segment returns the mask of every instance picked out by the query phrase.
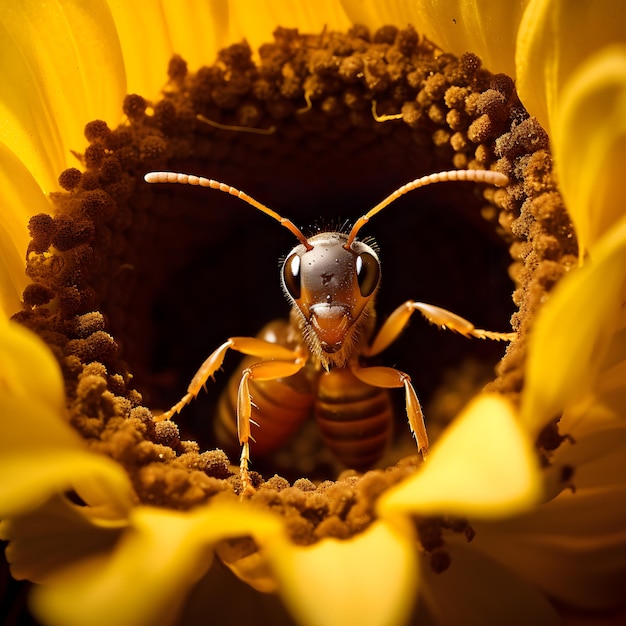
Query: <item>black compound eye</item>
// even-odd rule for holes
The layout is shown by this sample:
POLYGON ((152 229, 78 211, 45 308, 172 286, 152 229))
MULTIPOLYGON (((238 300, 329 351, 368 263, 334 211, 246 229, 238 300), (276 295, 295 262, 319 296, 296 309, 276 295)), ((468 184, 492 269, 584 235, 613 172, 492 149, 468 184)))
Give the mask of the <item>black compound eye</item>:
POLYGON ((300 256, 296 253, 292 253, 286 260, 283 266, 283 279, 285 287, 291 297, 295 300, 299 299, 301 295, 301 284, 300 271, 301 261, 300 256))
POLYGON ((372 295, 377 287, 380 276, 380 265, 378 259, 368 252, 363 252, 356 258, 356 270, 358 283, 361 295, 364 297, 368 297, 372 295))

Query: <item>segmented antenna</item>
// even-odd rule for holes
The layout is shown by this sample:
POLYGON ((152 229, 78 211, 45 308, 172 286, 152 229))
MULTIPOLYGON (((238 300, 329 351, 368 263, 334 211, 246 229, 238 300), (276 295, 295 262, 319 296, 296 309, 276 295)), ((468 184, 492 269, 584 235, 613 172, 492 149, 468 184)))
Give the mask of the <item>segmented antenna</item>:
POLYGON ((179 173, 159 171, 146 173, 143 179, 149 183, 177 183, 212 188, 230 194, 244 201, 277 221, 286 228, 310 251, 313 247, 301 231, 288 219, 284 218, 276 212, 256 200, 244 192, 224 183, 203 177, 179 173))
POLYGON ((432 174, 419 178, 400 187, 360 218, 356 221, 349 234, 347 242, 344 247, 349 250, 359 230, 375 215, 401 196, 415 189, 426 186, 430 184, 451 181, 468 181, 491 184, 497 186, 506 186, 509 182, 508 177, 502 173, 490 170, 452 170, 432 174))
MULTIPOLYGON (((356 221, 350 232, 344 248, 349 249, 354 241, 359 230, 375 215, 401 196, 413 190, 435 183, 451 181, 467 181, 490 184, 502 187, 509 183, 508 177, 502 173, 490 170, 452 170, 432 174, 419 178, 400 187, 356 221)), ((179 173, 158 171, 146 173, 144 180, 149 183, 177 183, 212 188, 230 194, 244 201, 277 221, 286 228, 310 251, 313 247, 299 229, 289 220, 256 200, 244 192, 224 183, 203 177, 179 173)))

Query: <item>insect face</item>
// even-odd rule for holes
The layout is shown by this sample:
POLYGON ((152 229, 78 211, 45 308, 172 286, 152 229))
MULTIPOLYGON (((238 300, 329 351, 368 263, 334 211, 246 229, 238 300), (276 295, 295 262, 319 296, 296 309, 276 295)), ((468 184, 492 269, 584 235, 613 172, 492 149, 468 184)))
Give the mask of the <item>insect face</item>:
POLYGON ((360 336, 373 305, 380 281, 380 265, 378 257, 373 248, 360 241, 355 241, 346 249, 347 235, 336 232, 320 233, 309 239, 310 250, 302 244, 295 247, 284 262, 282 270, 282 284, 286 295, 291 304, 310 351, 318 356, 324 366, 345 364, 356 339, 360 336))

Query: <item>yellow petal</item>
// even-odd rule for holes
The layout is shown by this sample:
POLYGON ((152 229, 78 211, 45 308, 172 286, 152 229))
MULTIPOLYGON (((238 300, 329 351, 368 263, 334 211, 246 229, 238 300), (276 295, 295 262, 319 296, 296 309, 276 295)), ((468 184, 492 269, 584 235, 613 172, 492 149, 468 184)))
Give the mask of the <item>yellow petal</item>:
POLYGON ((87 623, 91 626, 151 626, 155 624, 162 626, 172 623, 191 588, 210 567, 213 559, 212 544, 225 537, 262 534, 266 537, 281 533, 282 525, 277 518, 246 507, 235 501, 198 508, 188 512, 179 512, 142 506, 133 511, 128 528, 112 551, 74 567, 34 591, 33 604, 37 614, 49 624, 63 626, 82 626, 87 623))
POLYGON ((561 92, 575 69, 589 56, 600 49, 613 43, 626 42, 626 4, 619 2, 593 2, 589 1, 573 2, 569 0, 530 0, 523 17, 517 41, 516 62, 517 88, 522 101, 529 112, 536 117, 550 135, 560 112, 561 92))
POLYGON ((411 23, 421 33, 446 51, 459 55, 472 51, 481 58, 485 67, 494 72, 503 72, 513 76, 514 72, 515 38, 527 0, 506 3, 498 0, 449 0, 445 2, 438 0, 341 0, 347 13, 355 23, 362 23, 373 29, 386 24, 393 24, 401 28, 411 23))
POLYGON ((593 407, 596 414, 593 418, 594 423, 602 419, 618 418, 624 420, 624 407, 626 407, 626 346, 624 342, 625 329, 622 329, 611 338, 611 345, 600 376, 594 391, 595 402, 593 407), (614 349, 620 352, 621 360, 614 365, 612 359, 614 349))
MULTIPOLYGON (((582 488, 574 493, 566 491, 557 498, 539 507, 530 514, 495 524, 473 523, 477 535, 471 547, 487 554, 507 567, 513 566, 520 575, 534 583, 536 587, 567 605, 592 610, 610 609, 623 604, 623 582, 626 576, 626 490, 622 484, 618 487, 591 489, 582 488)), ((617 469, 623 469, 623 462, 617 469)))
POLYGON ((114 520, 100 517, 92 507, 73 504, 64 496, 57 495, 36 510, 13 518, 7 519, 0 523, 0 536, 2 540, 10 542, 6 549, 6 557, 11 566, 11 575, 18 580, 27 579, 36 583, 45 583, 62 568, 78 560, 84 559, 105 550, 111 549, 127 523, 125 517, 114 520))
POLYGON ((347 624, 358 624, 362 626, 389 626, 406 623, 416 594, 417 559, 410 526, 406 520, 398 520, 406 524, 399 528, 384 522, 376 522, 363 533, 349 540, 325 539, 312 546, 298 547, 285 541, 283 545, 277 542, 267 545, 266 552, 279 580, 279 591, 298 623, 307 626, 343 626, 347 624))
POLYGON ((438 624, 465 626, 558 626, 562 624, 562 620, 548 599, 536 588, 531 579, 525 580, 514 572, 515 561, 500 563, 496 562, 488 555, 482 555, 473 547, 481 533, 477 533, 476 538, 469 547, 463 539, 450 538, 448 549, 451 557, 451 567, 442 574, 433 573, 429 568, 424 568, 424 597, 438 624))
POLYGON ((3 394, 0 398, 0 409, 2 417, 0 445, 0 518, 15 516, 34 509, 53 495, 73 490, 88 504, 95 503, 106 508, 111 516, 120 516, 131 507, 132 499, 132 490, 127 476, 119 465, 108 458, 88 451, 83 440, 48 406, 37 401, 8 397, 3 394))
POLYGON ((623 582, 626 578, 626 463, 626 423, 622 416, 605 416, 599 421, 601 407, 594 403, 588 408, 586 416, 580 414, 574 421, 567 413, 561 423, 564 431, 573 436, 575 441, 563 443, 551 459, 554 467, 569 467, 576 490, 565 488, 555 497, 527 514, 497 523, 473 523, 476 534, 473 547, 488 554, 504 565, 514 564, 516 570, 549 595, 568 605, 595 610, 623 605, 623 582))
POLYGON ((574 270, 562 280, 538 315, 530 338, 521 416, 531 432, 538 433, 548 422, 574 403, 582 401, 592 391, 609 351, 616 329, 623 326, 623 309, 626 275, 626 221, 622 220, 594 247, 589 263, 574 270))
POLYGON ((535 504, 540 499, 540 477, 535 454, 525 431, 521 428, 510 404, 500 396, 483 394, 470 404, 437 442, 422 468, 411 477, 386 492, 378 502, 379 514, 384 517, 398 512, 428 515, 455 515, 477 517, 502 517, 515 514, 535 504))
POLYGON ((34 214, 50 210, 50 206, 31 174, 13 153, 0 143, 0 161, 3 165, 0 169, 0 211, 2 215, 0 222, 0 313, 12 315, 21 309, 22 292, 29 282, 26 276, 26 247, 30 239, 27 226, 29 218, 34 214))
POLYGON ((173 54, 180 54, 187 62, 191 70, 197 70, 200 66, 213 63, 219 49, 246 40, 255 53, 260 45, 273 39, 271 34, 278 26, 297 28, 302 32, 321 32, 325 26, 330 29, 347 28, 350 24, 336 0, 321 0, 313 4, 302 0, 286 3, 282 0, 269 0, 253 5, 247 0, 214 0, 182 3, 178 0, 161 0, 157 2, 129 3, 114 1, 111 5, 125 58, 129 92, 139 93, 149 98, 155 97, 166 81, 167 64, 173 54), (138 23, 142 25, 141 29, 136 28, 138 23))
POLYGON ((149 99, 156 97, 167 80, 167 63, 175 52, 184 55, 190 53, 187 48, 200 46, 206 43, 208 60, 212 58, 215 46, 213 41, 216 31, 219 27, 219 20, 210 21, 213 3, 177 3, 177 11, 174 2, 160 1, 126 3, 120 0, 109 3, 124 61, 128 93, 138 93, 149 99), (173 32, 179 32, 180 24, 184 21, 188 24, 186 42, 180 50, 176 48, 169 27, 170 18, 173 32))
MULTIPOLYGON (((549 467, 544 469, 544 486, 547 499, 552 499, 571 484, 575 484, 577 489, 601 485, 602 489, 609 487, 623 485, 626 474, 626 422, 623 415, 607 409, 600 398, 594 397, 590 403, 581 407, 576 407, 577 411, 567 411, 559 423, 559 430, 570 437, 554 453, 549 467), (564 475, 568 477, 564 483, 564 475)), ((619 410, 623 412, 623 402, 619 410)))
POLYGON ((73 489, 89 504, 109 507, 112 515, 121 514, 130 507, 132 492, 128 478, 121 468, 109 458, 89 452, 84 441, 64 420, 65 404, 62 378, 58 365, 48 348, 40 339, 17 323, 0 320, 0 327, 0 483, 0 517, 15 515, 32 509, 54 494, 73 489))
MULTIPOLYGON (((19 324, 8 320, 2 316, 0 320, 0 400, 10 397, 19 400, 39 402, 48 407, 48 410, 62 414, 65 410, 64 384, 58 363, 45 343, 36 335, 19 324)), ((0 417, 3 423, 3 428, 14 428, 20 425, 3 413, 0 417)))
POLYGON ((119 112, 125 88, 122 58, 112 18, 105 2, 98 0, 79 0, 75 2, 52 2, 42 3, 37 0, 21 0, 17 2, 3 2, 0 11, 0 64, 2 79, 0 83, 0 141, 6 144, 30 170, 43 190, 55 189, 58 173, 74 161, 69 150, 82 151, 85 141, 83 135, 84 124, 94 118, 104 119, 115 126, 119 121, 119 112))
POLYGON ((561 190, 577 233, 581 255, 624 214, 626 207, 621 181, 626 164, 626 46, 616 46, 605 49, 585 62, 570 78, 563 92, 560 113, 554 124, 554 153, 561 190))
POLYGON ((276 591, 278 586, 276 578, 267 560, 258 550, 255 545, 251 546, 252 552, 248 554, 242 555, 242 546, 240 541, 233 542, 225 541, 216 546, 216 551, 222 563, 232 571, 236 577, 254 589, 264 593, 272 593, 276 591))
POLYGON ((30 172, 4 145, 0 144, 0 205, 0 213, 3 217, 0 221, 0 312, 10 316, 20 310, 23 289, 29 282, 25 273, 25 261, 27 245, 30 239, 27 226, 29 218, 38 213, 50 211, 50 205, 30 172))
MULTIPOLYGON (((575 440, 574 444, 563 446, 555 456, 555 462, 574 468, 575 473, 572 479, 578 489, 601 490, 607 487, 626 488, 624 477, 626 476, 626 425, 622 416, 620 423, 612 428, 606 428, 598 432, 579 434, 580 430, 573 428, 569 431, 575 440)), ((626 519, 626 500, 621 504, 622 516, 626 519)), ((589 520, 591 522, 591 510, 588 510, 589 520)))
POLYGON ((342 30, 350 27, 351 23, 340 3, 335 0, 318 0, 313 3, 306 0, 297 0, 287 3, 282 0, 264 0, 262 10, 254 9, 248 0, 235 0, 228 5, 231 10, 229 26, 231 42, 245 38, 250 44, 254 50, 261 44, 272 40, 272 32, 279 26, 290 28, 298 28, 300 32, 320 34, 325 28, 329 30, 342 30))

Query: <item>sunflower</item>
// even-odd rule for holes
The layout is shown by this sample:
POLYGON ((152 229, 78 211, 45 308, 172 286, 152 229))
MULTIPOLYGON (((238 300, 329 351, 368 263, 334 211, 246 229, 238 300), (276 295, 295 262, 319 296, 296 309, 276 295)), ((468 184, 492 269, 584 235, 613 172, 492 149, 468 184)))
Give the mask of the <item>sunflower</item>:
MULTIPOLYGON (((266 2, 262 13, 243 2, 209 3, 190 14, 171 2, 128 8, 100 3, 23 4, 2 9, 4 59, 2 147, 3 169, 1 381, 0 527, 13 577, 37 583, 30 600, 39 619, 50 624, 168 624, 203 620, 321 623, 556 624, 560 614, 613 611, 620 606, 626 559, 623 297, 626 290, 626 224, 617 191, 618 169, 623 163, 623 108, 626 83, 625 10, 547 1, 510 4, 494 2, 328 3, 309 5, 266 2), (303 201, 297 219, 310 219, 321 203, 346 202, 336 191, 362 205, 383 187, 363 182, 364 177, 389 183, 413 170, 432 171, 445 163, 458 168, 496 166, 512 180, 507 192, 486 190, 484 199, 461 197, 494 224, 511 248, 517 338, 499 365, 498 377, 444 428, 425 464, 412 457, 360 476, 347 472, 334 481, 258 479, 256 495, 242 502, 225 453, 202 449, 169 421, 155 422, 149 407, 160 408, 183 376, 159 365, 164 359, 188 368, 200 327, 211 343, 237 333, 266 293, 243 281, 241 251, 262 240, 254 217, 224 217, 230 207, 199 208, 192 194, 146 189, 141 177, 148 169, 208 167, 235 184, 265 184, 272 206, 314 188, 313 202, 303 201), (237 313, 220 308, 220 297, 237 302, 237 313), (193 331, 183 342, 177 339, 192 319, 193 331), (188 293, 211 293, 195 301, 188 293)), ((440 221, 472 274, 482 271, 449 217, 440 221)), ((431 406, 457 405, 467 393, 443 390, 431 406)), ((282 467, 295 463, 299 448, 282 467)))

